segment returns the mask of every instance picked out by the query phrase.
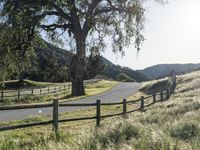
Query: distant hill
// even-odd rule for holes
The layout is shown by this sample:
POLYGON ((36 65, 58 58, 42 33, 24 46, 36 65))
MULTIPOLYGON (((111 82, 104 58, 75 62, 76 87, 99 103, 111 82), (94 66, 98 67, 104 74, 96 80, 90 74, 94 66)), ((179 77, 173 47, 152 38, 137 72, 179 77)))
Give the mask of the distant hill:
POLYGON ((111 63, 109 63, 105 65, 105 75, 110 78, 112 78, 116 80, 117 80, 119 75, 121 74, 125 74, 129 77, 138 82, 140 82, 148 80, 147 76, 146 76, 142 73, 138 71, 133 70, 127 67, 123 67, 118 65, 115 65, 111 63))
POLYGON ((168 75, 171 71, 175 71, 176 75, 177 73, 178 75, 187 73, 200 69, 200 63, 196 64, 189 63, 191 64, 161 64, 149 67, 143 70, 137 70, 139 71, 145 75, 150 79, 156 79, 164 77, 168 75))
MULTIPOLYGON (((69 51, 58 48, 57 47, 47 43, 47 47, 42 49, 43 48, 38 48, 36 49, 37 61, 38 67, 42 69, 39 69, 42 71, 47 70, 45 74, 45 75, 49 73, 50 71, 55 70, 52 68, 57 68, 59 69, 64 66, 69 68, 70 63, 73 53, 72 53, 69 51), (49 69, 46 68, 49 67, 49 69), (49 62, 50 60, 50 64, 49 62)), ((127 67, 123 67, 114 64, 107 59, 103 57, 102 56, 102 61, 105 67, 104 68, 103 75, 109 78, 111 78, 115 80, 118 80, 118 77, 123 74, 124 75, 133 81, 141 82, 149 79, 142 73, 138 71, 133 70, 127 67)), ((38 78, 41 75, 34 75, 38 78)), ((47 77, 48 80, 51 77, 47 77)), ((33 79, 36 80, 40 80, 38 79, 33 79)), ((61 78, 60 80, 57 81, 61 81, 61 78)))

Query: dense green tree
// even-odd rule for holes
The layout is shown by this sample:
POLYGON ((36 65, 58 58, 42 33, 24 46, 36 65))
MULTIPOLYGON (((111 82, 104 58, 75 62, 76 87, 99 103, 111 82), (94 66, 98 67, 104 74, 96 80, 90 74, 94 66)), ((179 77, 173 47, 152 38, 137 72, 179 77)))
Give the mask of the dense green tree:
POLYGON ((133 80, 131 77, 124 73, 120 73, 117 77, 118 82, 119 81, 128 82, 134 82, 134 78, 133 80))
MULTIPOLYGON (((42 59, 38 59, 37 63, 35 63, 35 66, 33 65, 32 67, 36 67, 29 72, 28 73, 29 78, 32 80, 40 81, 51 82, 64 82, 69 80, 69 70, 68 66, 61 64, 56 60, 54 55, 53 55, 52 51, 47 52, 49 53, 45 53, 45 55, 43 55, 42 59)), ((41 50, 42 52, 42 49, 41 50)))
POLYGON ((105 66, 103 61, 103 57, 100 54, 98 49, 97 48, 93 48, 90 50, 91 52, 88 58, 87 59, 86 71, 85 75, 86 73, 85 77, 86 79, 90 79, 93 78, 98 75, 103 75, 105 70, 104 71, 105 67, 104 69, 105 66))
POLYGON ((128 46, 131 42, 132 37, 135 37, 135 44, 137 49, 139 50, 139 45, 143 40, 143 36, 139 33, 143 28, 143 17, 144 15, 143 0, 11 0, 1 0, 3 9, 3 14, 10 22, 18 24, 18 20, 22 23, 24 27, 33 27, 40 28, 48 32, 52 39, 58 39, 62 34, 62 36, 71 40, 71 45, 75 50, 75 54, 72 59, 70 68, 72 81, 72 95, 84 95, 85 93, 83 82, 86 66, 86 51, 92 47, 98 48, 100 50, 104 49, 107 41, 109 40, 112 45, 114 52, 119 51, 124 55, 123 47, 128 46))
POLYGON ((2 21, 0 28, 0 54, 1 52, 0 59, 0 80, 3 81, 7 79, 9 79, 14 76, 12 75, 18 76, 21 82, 23 79, 24 73, 31 65, 30 59, 34 56, 34 45, 40 42, 37 42, 38 38, 36 38, 35 33, 29 31, 19 27, 19 26, 13 27, 15 26, 9 26, 5 23, 4 25, 2 21))

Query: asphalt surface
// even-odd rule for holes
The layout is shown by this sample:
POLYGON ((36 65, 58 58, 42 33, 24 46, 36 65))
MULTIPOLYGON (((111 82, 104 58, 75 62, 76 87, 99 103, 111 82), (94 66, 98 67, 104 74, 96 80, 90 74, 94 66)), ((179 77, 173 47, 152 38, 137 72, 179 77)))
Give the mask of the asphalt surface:
MULTIPOLYGON (((85 98, 79 100, 68 102, 66 103, 95 103, 97 99, 98 100, 101 100, 101 103, 108 103, 122 101, 123 99, 128 97, 132 95, 138 91, 141 86, 141 83, 119 83, 119 84, 110 90, 106 92, 96 95, 85 98)), ((52 109, 51 107, 49 108, 44 108, 32 109, 14 110, 6 110, 0 111, 0 121, 10 121, 27 119, 28 118, 38 116, 51 116, 52 114, 52 109)), ((89 108, 87 107, 60 107, 59 110, 60 113, 78 110, 85 109, 89 108)))

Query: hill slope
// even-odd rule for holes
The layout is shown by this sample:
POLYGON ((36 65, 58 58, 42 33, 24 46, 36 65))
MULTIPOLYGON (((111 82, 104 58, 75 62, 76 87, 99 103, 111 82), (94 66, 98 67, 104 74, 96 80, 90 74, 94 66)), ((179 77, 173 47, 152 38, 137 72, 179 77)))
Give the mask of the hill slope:
POLYGON ((161 64, 149 67, 143 70, 138 70, 145 75, 150 79, 155 79, 164 77, 168 75, 171 71, 175 71, 177 75, 183 74, 194 71, 198 69, 200 69, 200 63, 196 64, 161 64))
MULTIPOLYGON (((42 49, 40 48, 36 49, 36 53, 38 58, 38 65, 43 71, 47 69, 48 66, 49 68, 47 72, 49 72, 55 68, 59 69, 63 66, 69 68, 70 63, 72 55, 73 55, 72 53, 66 50, 61 49, 49 44, 47 44, 47 48, 42 49)), ((115 80, 117 80, 119 75, 123 73, 124 74, 125 74, 132 79, 138 82, 146 81, 148 78, 142 73, 138 71, 135 71, 127 67, 123 67, 114 64, 108 60, 106 58, 102 57, 102 61, 105 67, 103 73, 103 75, 109 78, 111 78, 115 80)))
MULTIPOLYGON (((200 150, 200 120, 199 116, 200 112, 200 99, 199 101, 200 93, 200 71, 180 76, 177 77, 177 87, 175 93, 170 98, 170 99, 161 103, 159 102, 145 108, 145 111, 139 111, 129 114, 125 120, 121 116, 101 120, 101 127, 97 128, 95 126, 95 121, 88 120, 87 122, 81 122, 65 123, 59 124, 59 133, 55 134, 52 131, 52 127, 50 126, 33 127, 24 129, 4 132, 1 132, 0 137, 0 149, 21 149, 23 145, 24 149, 46 149, 59 149, 63 150, 67 149, 74 150, 88 150, 101 149, 130 150, 134 149, 139 150, 200 150)), ((64 118, 74 116, 88 115, 91 113, 97 113, 90 108, 87 112, 87 110, 76 112, 66 115, 60 117, 64 118)), ((103 110, 119 111, 120 107, 117 106, 110 107, 103 110)), ((131 107, 135 107, 136 106, 130 103, 131 107)))

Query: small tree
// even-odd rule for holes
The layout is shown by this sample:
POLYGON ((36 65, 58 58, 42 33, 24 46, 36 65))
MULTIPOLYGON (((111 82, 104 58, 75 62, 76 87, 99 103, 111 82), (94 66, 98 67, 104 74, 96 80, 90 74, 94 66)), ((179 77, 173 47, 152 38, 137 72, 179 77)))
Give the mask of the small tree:
POLYGON ((0 59, 0 80, 4 81, 5 79, 9 79, 14 74, 19 76, 20 77, 18 78, 23 80, 22 75, 25 70, 30 66, 30 59, 34 54, 34 46, 37 40, 36 36, 34 34, 36 33, 31 33, 27 30, 24 30, 24 28, 20 28, 19 26, 15 27, 8 26, 7 24, 3 24, 3 22, 1 22, 0 27, 0 54, 1 52, 0 59))
POLYGON ((102 55, 101 57, 100 52, 99 54, 97 50, 97 53, 93 51, 92 51, 90 55, 87 59, 86 72, 86 79, 90 79, 95 77, 95 76, 104 74, 105 68, 105 64, 104 66, 102 55))
POLYGON ((117 77, 118 82, 119 81, 128 82, 134 82, 134 78, 133 80, 131 77, 124 73, 120 73, 117 77))
POLYGON ((143 40, 143 36, 139 33, 143 28, 143 14, 144 16, 143 0, 12 0, 14 1, 7 0, 2 1, 3 11, 3 15, 7 17, 9 21, 19 21, 18 18, 23 18, 19 20, 25 26, 36 27, 48 32, 52 39, 54 40, 61 36, 71 40, 71 45, 74 50, 75 48, 75 54, 72 59, 70 68, 72 81, 72 95, 76 96, 85 94, 83 82, 86 66, 86 51, 94 47, 100 50, 104 49, 107 41, 109 40, 112 45, 114 52, 120 51, 124 55, 123 47, 130 45, 132 37, 135 37, 136 48, 139 50, 139 45, 143 40))

